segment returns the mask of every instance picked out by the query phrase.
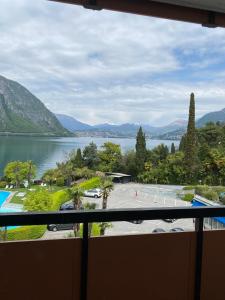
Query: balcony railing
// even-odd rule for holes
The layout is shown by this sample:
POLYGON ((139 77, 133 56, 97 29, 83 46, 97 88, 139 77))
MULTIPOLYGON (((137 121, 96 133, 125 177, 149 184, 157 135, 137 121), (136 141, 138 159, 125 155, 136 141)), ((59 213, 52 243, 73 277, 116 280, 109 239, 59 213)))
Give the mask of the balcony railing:
MULTIPOLYGON (((207 270, 206 261, 210 264, 209 258, 205 259, 208 251, 213 254, 212 248, 218 247, 216 253, 220 251, 219 247, 225 243, 214 246, 212 236, 207 236, 208 233, 203 231, 204 218, 225 216, 225 206, 217 207, 184 208, 136 209, 119 209, 84 211, 64 212, 0 214, 0 227, 11 226, 33 225, 79 223, 83 223, 83 239, 73 239, 76 243, 76 256, 71 263, 76 270, 80 270, 80 276, 76 274, 77 281, 71 280, 69 284, 76 284, 76 289, 62 299, 79 299, 83 300, 92 299, 112 299, 114 291, 111 284, 104 291, 104 285, 95 278, 103 276, 102 281, 106 283, 106 277, 111 271, 120 278, 122 271, 121 263, 121 259, 129 256, 138 259, 142 267, 138 266, 137 262, 132 261, 123 263, 129 270, 123 274, 129 278, 124 278, 124 284, 121 286, 121 279, 114 279, 115 289, 119 288, 117 299, 135 299, 136 295, 140 299, 151 299, 147 296, 152 295, 154 300, 169 299, 174 300, 179 299, 184 292, 178 285, 176 294, 176 282, 170 292, 170 286, 165 286, 163 278, 158 284, 159 290, 155 289, 155 280, 150 272, 156 272, 156 278, 161 268, 162 277, 164 272, 168 272, 168 267, 173 275, 183 267, 178 262, 183 262, 187 257, 188 261, 185 265, 188 275, 183 280, 186 289, 185 298, 195 300, 209 299, 215 291, 215 285, 206 292, 210 285, 207 270), (88 238, 88 223, 140 220, 146 220, 169 219, 167 218, 178 219, 195 218, 195 232, 183 233, 177 233, 115 237, 88 238), (143 276, 141 287, 139 280, 135 279, 136 287, 126 281, 133 280, 130 272, 134 272, 134 277, 138 279, 136 272, 140 272, 139 276, 143 276), (104 246, 109 252, 117 243, 117 253, 104 253, 104 246), (106 255, 110 255, 113 262, 110 266, 104 264, 109 261, 106 255), (168 296, 162 296, 164 285, 168 290, 168 296), (187 252, 187 256, 179 257, 181 249, 187 252), (177 245, 177 259, 171 247, 177 245), (162 261, 154 265, 158 258, 162 257, 162 261), (105 259, 100 259, 99 255, 101 251, 105 259), (102 275, 94 275, 93 272, 102 272, 102 275), (145 272, 149 263, 149 275, 145 272), (74 266, 74 260, 81 266, 74 266), (154 279, 148 283, 148 276, 154 279), (155 257, 150 258, 151 250, 155 257), (202 285, 204 273, 204 292, 202 285), (95 259, 100 263, 97 267, 95 259), (167 269, 163 270, 166 263, 167 269), (148 249, 144 246, 152 246, 148 249), (157 247, 153 248, 156 242, 157 247), (101 288, 97 288, 99 283, 101 288), (129 291, 133 291, 133 296, 129 291), (160 295, 156 295, 158 290, 160 295), (80 288, 77 287, 78 281, 80 288), (141 274, 142 270, 145 274, 141 274)), ((25 260, 27 256, 22 251, 28 246, 35 251, 32 257, 37 261, 37 255, 41 257, 44 245, 34 241, 28 242, 0 243, 0 260, 5 266, 5 272, 0 272, 0 298, 5 300, 12 299, 7 293, 6 289, 8 285, 7 281, 11 280, 10 276, 8 268, 14 268, 12 261, 12 252, 15 256, 21 252, 25 260), (36 251, 39 246, 41 251, 36 251)), ((225 295, 225 289, 222 285, 212 299, 224 299, 218 295, 225 295)), ((32 298, 17 291, 17 299, 37 299, 34 294, 32 298)), ((225 231, 220 231, 216 237, 215 241, 225 240, 225 231)), ((53 269, 57 267, 58 262, 50 263, 52 270, 52 276, 54 276, 53 269)), ((37 272, 30 266, 26 268, 33 271, 27 278, 37 272)), ((49 241, 50 249, 55 241, 49 241)), ((66 257, 58 257, 59 261, 64 258, 67 265, 66 257)), ((225 266, 225 259, 222 260, 221 267, 225 266)), ((67 247, 66 242, 58 247, 67 247)), ((71 250, 62 253, 68 256, 71 250)), ((63 272, 64 264, 59 269, 63 272)), ((12 270, 12 278, 14 278, 14 271, 12 270)), ((60 273, 56 276, 66 276, 60 273)), ((47 297, 41 299, 56 299, 47 297)), ((48 259, 52 256, 49 254, 48 259)))

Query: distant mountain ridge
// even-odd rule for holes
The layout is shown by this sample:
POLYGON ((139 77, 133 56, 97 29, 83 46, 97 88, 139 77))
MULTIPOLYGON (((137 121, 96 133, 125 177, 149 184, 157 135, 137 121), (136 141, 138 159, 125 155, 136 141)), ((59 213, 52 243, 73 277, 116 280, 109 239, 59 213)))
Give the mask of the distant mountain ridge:
POLYGON ((63 127, 72 132, 85 130, 89 130, 93 127, 92 126, 81 122, 72 117, 68 116, 64 114, 55 114, 55 115, 58 120, 62 125, 63 127))
POLYGON ((18 83, 14 81, 8 79, 0 75, 0 134, 28 134, 62 136, 69 134, 67 130, 61 125, 52 112, 50 112, 40 100, 31 93, 24 87, 18 83))
POLYGON ((75 133, 79 136, 90 134, 92 136, 104 136, 113 137, 111 136, 131 137, 136 136, 137 131, 141 125, 149 138, 150 136, 162 134, 173 131, 185 128, 187 125, 187 120, 178 120, 168 125, 160 127, 156 127, 144 124, 140 125, 138 124, 128 123, 117 125, 107 124, 109 123, 94 125, 90 125, 79 121, 73 117, 61 114, 56 114, 56 116, 61 123, 63 127, 74 133, 75 133))
POLYGON ((201 127, 210 122, 214 122, 214 123, 218 122, 225 123, 225 108, 219 111, 211 112, 206 114, 197 121, 196 124, 197 127, 201 127))

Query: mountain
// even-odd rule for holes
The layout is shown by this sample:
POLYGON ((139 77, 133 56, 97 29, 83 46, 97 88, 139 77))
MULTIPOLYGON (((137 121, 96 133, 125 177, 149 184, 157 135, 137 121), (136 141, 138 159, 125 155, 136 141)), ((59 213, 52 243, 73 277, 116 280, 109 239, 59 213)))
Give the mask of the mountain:
POLYGON ((140 126, 142 126, 145 132, 147 137, 150 137, 164 134, 178 130, 184 130, 187 125, 187 120, 178 120, 169 124, 165 126, 160 127, 156 127, 146 124, 138 125, 140 124, 127 123, 116 125, 105 123, 91 126, 90 124, 83 123, 72 117, 65 115, 60 114, 56 114, 57 119, 59 120, 63 127, 76 134, 76 136, 107 137, 135 137, 140 126))
POLYGON ((51 113, 39 99, 32 94, 24 87, 18 83, 14 81, 7 79, 0 75, 0 134, 24 134, 47 135, 55 135, 59 136, 63 135, 68 135, 68 131, 64 128, 62 126, 56 118, 53 113, 51 113))
POLYGON ((186 130, 185 128, 181 128, 170 132, 165 133, 161 135, 151 137, 153 138, 151 139, 167 140, 180 140, 184 134, 185 134, 186 130))
POLYGON ((224 123, 225 121, 225 108, 220 111, 212 112, 206 114, 197 121, 196 124, 197 127, 201 127, 210 122, 215 122, 213 123, 219 122, 224 123))
POLYGON ((79 131, 84 131, 92 129, 92 126, 81 122, 70 116, 69 116, 62 114, 55 114, 56 117, 63 127, 72 132, 79 131))

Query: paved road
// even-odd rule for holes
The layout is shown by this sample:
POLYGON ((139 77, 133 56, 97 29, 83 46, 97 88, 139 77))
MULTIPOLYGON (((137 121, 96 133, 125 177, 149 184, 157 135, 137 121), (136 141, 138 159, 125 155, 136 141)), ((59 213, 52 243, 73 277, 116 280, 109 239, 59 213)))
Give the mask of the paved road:
MULTIPOLYGON (((167 207, 186 206, 190 205, 190 204, 181 200, 177 199, 176 195, 176 191, 182 187, 174 186, 146 185, 133 183, 127 184, 119 184, 115 185, 115 189, 111 194, 108 200, 108 208, 141 208, 145 207, 149 208, 154 207, 167 207)), ((112 228, 106 231, 106 235, 136 234, 141 233, 151 233, 153 229, 158 228, 162 228, 167 231, 175 227, 181 227, 186 230, 193 230, 194 228, 192 219, 187 219, 185 220, 178 220, 173 223, 167 223, 162 220, 149 221, 145 221, 141 224, 134 224, 127 222, 114 222, 112 228)), ((67 238, 70 231, 61 231, 55 233, 51 232, 47 232, 43 238, 48 239, 67 238)), ((100 209, 101 206, 102 199, 84 198, 84 201, 95 202, 100 209)))

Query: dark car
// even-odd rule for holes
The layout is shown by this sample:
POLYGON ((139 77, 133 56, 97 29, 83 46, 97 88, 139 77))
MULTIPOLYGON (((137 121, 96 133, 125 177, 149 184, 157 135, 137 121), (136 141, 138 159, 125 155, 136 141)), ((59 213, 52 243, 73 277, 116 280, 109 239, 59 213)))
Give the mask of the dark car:
POLYGON ((156 228, 151 232, 156 233, 165 233, 166 231, 164 229, 160 228, 156 228))
POLYGON ((182 228, 173 228, 169 231, 172 232, 184 232, 184 229, 182 228))
POLYGON ((74 224, 51 224, 47 226, 47 228, 49 231, 53 231, 55 232, 61 230, 73 230, 74 228, 74 224))
POLYGON ((164 219, 162 220, 168 223, 172 223, 176 221, 176 219, 164 219))
POLYGON ((65 203, 60 206, 60 210, 74 210, 74 206, 73 203, 65 203))
MULTIPOLYGON (((74 205, 71 201, 70 203, 65 203, 60 206, 60 211, 67 210, 74 210, 74 205)), ((81 206, 80 209, 83 210, 83 206, 81 206)))
POLYGON ((143 222, 143 220, 130 220, 132 221, 127 221, 134 224, 142 224, 143 222))

